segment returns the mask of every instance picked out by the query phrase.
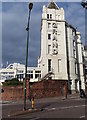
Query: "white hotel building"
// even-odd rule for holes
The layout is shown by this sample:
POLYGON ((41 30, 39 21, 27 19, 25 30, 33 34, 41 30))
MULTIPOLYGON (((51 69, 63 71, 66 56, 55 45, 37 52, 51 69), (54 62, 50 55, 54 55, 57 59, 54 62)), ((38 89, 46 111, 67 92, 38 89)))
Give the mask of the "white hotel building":
MULTIPOLYGON (((38 59, 38 67, 28 67, 28 75, 30 79, 31 82, 35 82, 48 79, 50 78, 54 80, 68 81, 68 88, 73 91, 79 91, 79 84, 81 84, 81 88, 84 89, 85 89, 84 71, 83 66, 83 58, 84 48, 81 41, 81 36, 80 32, 77 32, 75 28, 67 23, 65 19, 65 15, 64 10, 63 8, 59 8, 55 2, 51 1, 48 5, 47 8, 44 4, 42 12, 41 29, 41 55, 38 59)), ((13 63, 15 64, 11 64, 6 68, 1 69, 0 72, 1 79, 2 81, 6 79, 17 77, 18 77, 19 80, 23 80, 25 73, 25 65, 24 65, 17 63, 13 63)))

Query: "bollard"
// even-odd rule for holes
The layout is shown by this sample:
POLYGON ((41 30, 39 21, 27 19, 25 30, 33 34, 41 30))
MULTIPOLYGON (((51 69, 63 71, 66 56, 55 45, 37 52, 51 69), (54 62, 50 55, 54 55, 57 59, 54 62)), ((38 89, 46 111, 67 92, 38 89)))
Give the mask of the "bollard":
POLYGON ((34 96, 32 99, 32 109, 34 109, 34 96))

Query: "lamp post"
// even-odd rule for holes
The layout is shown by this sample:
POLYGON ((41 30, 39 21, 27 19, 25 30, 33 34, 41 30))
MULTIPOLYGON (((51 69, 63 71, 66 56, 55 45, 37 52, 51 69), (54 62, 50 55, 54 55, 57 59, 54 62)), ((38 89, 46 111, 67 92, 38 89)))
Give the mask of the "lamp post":
POLYGON ((30 15, 31 11, 33 7, 33 3, 29 3, 29 11, 28 22, 26 30, 27 32, 27 39, 26 52, 26 59, 25 72, 25 80, 24 93, 24 110, 26 110, 26 84, 27 76, 27 72, 28 58, 28 51, 29 37, 29 29, 30 15))
MULTIPOLYGON (((84 48, 85 46, 85 50, 86 52, 87 42, 87 19, 86 21, 87 15, 87 1, 83 0, 82 0, 81 4, 84 9, 85 7, 85 44, 84 48)), ((84 74, 85 80, 86 83, 86 62, 85 64, 84 70, 85 72, 84 74)), ((85 93, 86 91, 86 84, 85 86, 85 93)), ((86 117, 87 117, 87 116, 86 115, 86 117)))

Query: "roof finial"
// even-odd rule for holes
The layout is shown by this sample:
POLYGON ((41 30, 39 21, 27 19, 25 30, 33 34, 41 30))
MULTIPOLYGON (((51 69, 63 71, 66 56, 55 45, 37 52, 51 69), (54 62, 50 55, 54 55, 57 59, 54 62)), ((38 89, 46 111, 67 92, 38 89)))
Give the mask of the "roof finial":
POLYGON ((57 5, 54 1, 55 0, 50 0, 50 2, 47 7, 50 9, 59 9, 57 5))

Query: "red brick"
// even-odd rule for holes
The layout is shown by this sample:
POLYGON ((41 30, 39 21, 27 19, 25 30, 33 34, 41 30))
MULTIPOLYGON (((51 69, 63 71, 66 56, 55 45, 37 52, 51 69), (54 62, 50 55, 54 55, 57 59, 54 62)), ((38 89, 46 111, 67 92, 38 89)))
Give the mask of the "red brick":
MULTIPOLYGON (((29 80, 27 80, 26 83, 26 96, 28 100, 29 92, 30 92, 31 96, 36 98, 51 97, 62 96, 62 92, 63 84, 65 85, 64 90, 64 94, 66 94, 67 86, 67 81, 57 80, 50 80, 46 81, 42 80, 42 81, 35 83, 34 82, 31 86, 30 84, 30 91, 29 90, 29 80)), ((5 90, 4 91, 2 94, 2 100, 23 100, 24 98, 24 89, 25 81, 23 85, 24 86, 17 86, 13 87, 15 86, 11 86, 3 87, 5 86, 1 87, 5 90)))

